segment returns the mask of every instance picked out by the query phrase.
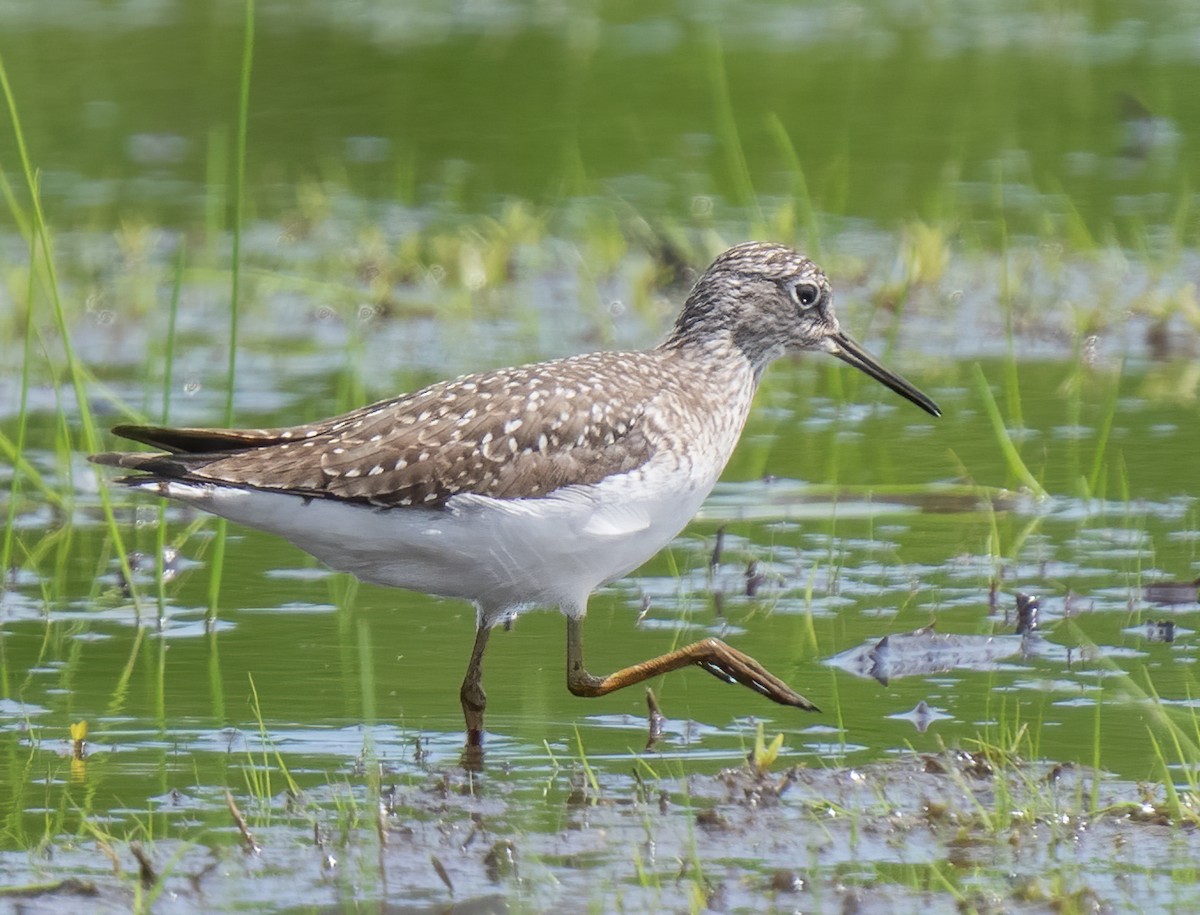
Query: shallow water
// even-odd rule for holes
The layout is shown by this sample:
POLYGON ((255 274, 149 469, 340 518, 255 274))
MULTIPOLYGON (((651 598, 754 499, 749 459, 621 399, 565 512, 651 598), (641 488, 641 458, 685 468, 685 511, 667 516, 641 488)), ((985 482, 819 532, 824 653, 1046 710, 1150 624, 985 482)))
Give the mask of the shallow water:
MULTIPOLYGON (((1197 498, 1186 491, 1196 426, 1180 424, 1178 407, 1141 395, 1165 366, 1145 362, 1089 374, 1074 396, 1049 396, 1080 370, 1066 362, 1020 362, 1022 449, 1050 496, 1013 491, 970 380, 975 365, 942 360, 935 373, 909 372, 914 381, 936 395, 946 415, 936 422, 815 357, 775 367, 728 473, 698 517, 666 553, 593 597, 585 632, 590 667, 611 670, 709 634, 725 638, 797 686, 825 711, 815 715, 782 708, 695 671, 673 674, 653 684, 667 720, 663 736, 648 754, 644 696, 637 689, 598 700, 577 700, 563 688, 563 622, 555 613, 530 612, 493 640, 486 663, 489 769, 517 773, 522 792, 583 759, 606 779, 627 773, 639 758, 664 771, 711 772, 742 760, 761 721, 767 734, 783 733, 788 764, 852 765, 986 738, 1004 743, 1032 728, 1041 758, 1089 763, 1129 780, 1161 777, 1161 759, 1148 750, 1147 729, 1164 714, 1185 725, 1194 709, 1197 602, 1158 605, 1142 597, 1145 583, 1200 575, 1197 498), (951 659, 956 667, 878 682, 830 663, 841 652, 934 624, 938 633, 996 637, 1016 650, 951 659), (1071 495, 1091 469, 1106 403, 1116 404, 1094 495, 1071 495), (1040 596, 1040 629, 1023 641, 1014 635, 1017 592, 1040 596), (826 395, 833 386, 850 387, 853 406, 837 407, 826 395), (1170 643, 1152 625, 1164 619, 1176 624, 1170 643)), ((5 596, 6 758, 29 776, 8 812, 10 827, 35 836, 47 812, 85 790, 88 808, 117 827, 149 812, 175 823, 173 791, 210 798, 189 808, 200 823, 223 818, 211 794, 225 783, 240 788, 246 767, 261 768, 282 791, 284 768, 304 791, 355 780, 363 757, 400 773, 457 765, 462 728, 457 693, 472 634, 473 612, 461 603, 349 583, 275 538, 231 527, 215 626, 206 626, 211 525, 168 505, 168 540, 180 549, 159 615, 151 561, 140 577, 141 618, 122 587, 84 467, 76 466, 80 490, 69 542, 52 542, 56 521, 32 503, 18 519, 31 550, 46 543, 39 574, 25 570, 5 596), (89 722, 87 759, 71 764, 66 724, 89 722)), ((153 551, 158 506, 117 491, 117 514, 135 549, 153 551)), ((272 425, 282 415, 319 415, 336 406, 328 397, 308 397, 275 410, 239 412, 247 425, 272 425)), ((30 462, 52 475, 54 455, 32 448, 30 462)), ((984 361, 985 376, 1002 377, 1004 364, 984 361)), ((285 391, 266 391, 263 402, 292 400, 285 391)))
MULTIPOLYGON (((653 683, 666 722, 651 749, 643 692, 576 700, 564 689, 564 623, 555 612, 528 612, 489 646, 486 770, 463 772, 458 687, 472 639, 473 611, 460 603, 354 584, 276 539, 230 526, 219 589, 211 588, 215 523, 168 505, 164 540, 177 551, 160 598, 154 559, 142 559, 135 604, 116 567, 94 468, 86 464, 59 333, 38 289, 13 571, 0 600, 0 888, 78 880, 28 892, 20 904, 53 909, 345 906, 402 898, 418 909, 672 908, 1044 911, 1056 904, 1195 908, 1195 744, 1197 590, 1145 590, 1200 576, 1197 254, 1197 17, 1192 5, 1092 4, 1088 10, 795 5, 594 10, 586 5, 338 6, 259 3, 235 397, 236 422, 254 427, 311 419, 460 372, 598 348, 650 346, 668 324, 698 266, 725 243, 753 236, 796 240, 831 273, 844 326, 941 403, 939 421, 818 354, 773 367, 729 469, 699 516, 667 551, 593 597, 584 635, 591 669, 612 670, 711 634, 751 654, 823 708, 802 714, 690 669, 653 683), (759 729, 784 739, 770 778, 757 780, 742 766, 759 729), (1034 760, 996 773, 957 751, 980 743, 1034 760), (979 379, 1037 488, 1006 461, 979 379), (1039 598, 1039 629, 1017 636, 1017 594, 1039 598), (245 854, 224 791, 241 807, 262 853, 245 854), (141 841, 156 872, 141 889, 130 840, 141 841), (81 720, 89 731, 77 759, 69 725, 81 720)), ((168 417, 177 424, 219 424, 224 410, 229 324, 229 165, 242 10, 234 4, 78 3, 8 5, 0 39, 47 206, 68 327, 100 425, 162 415, 172 286, 180 289, 168 417)), ((0 433, 14 442, 21 422, 27 241, 0 226, 0 433)), ((114 488, 117 522, 131 549, 155 555, 160 506, 114 488)), ((19 209, 27 203, 7 131, 0 152, 19 209)), ((8 515, 13 464, 0 460, 0 512, 8 515)))

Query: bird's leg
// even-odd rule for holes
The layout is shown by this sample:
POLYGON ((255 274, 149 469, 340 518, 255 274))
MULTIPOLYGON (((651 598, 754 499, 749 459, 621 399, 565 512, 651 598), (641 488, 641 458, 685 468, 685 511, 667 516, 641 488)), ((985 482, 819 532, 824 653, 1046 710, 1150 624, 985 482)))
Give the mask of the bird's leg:
POLYGON ((772 674, 751 657, 714 638, 707 638, 654 658, 625 668, 603 677, 592 675, 585 669, 582 651, 582 621, 569 617, 567 621, 567 683, 569 691, 578 696, 592 697, 600 696, 669 672, 695 664, 724 682, 741 684, 778 703, 807 710, 818 711, 815 705, 772 674))
POLYGON ((460 699, 467 728, 466 747, 481 747, 483 740, 483 721, 486 704, 486 694, 482 686, 482 662, 491 629, 481 618, 478 623, 475 640, 471 656, 460 691, 460 699))

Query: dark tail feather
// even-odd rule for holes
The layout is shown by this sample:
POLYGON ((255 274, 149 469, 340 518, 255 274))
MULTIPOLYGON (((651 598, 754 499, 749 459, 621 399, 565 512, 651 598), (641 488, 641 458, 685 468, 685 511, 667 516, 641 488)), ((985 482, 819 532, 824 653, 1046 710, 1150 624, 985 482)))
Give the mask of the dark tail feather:
MULTIPOLYGON (((89 461, 96 464, 119 467, 148 473, 160 478, 177 479, 185 477, 197 466, 208 462, 208 456, 198 461, 162 453, 134 452, 105 452, 87 456, 89 461)), ((145 478, 130 477, 117 480, 117 482, 130 482, 145 478)))
MULTIPOLYGON (((281 438, 279 430, 256 430, 177 428, 136 425, 117 425, 111 430, 115 435, 175 454, 207 455, 233 452, 270 445, 287 440, 281 438)), ((92 458, 98 463, 116 464, 114 460, 99 460, 113 455, 97 455, 92 458)), ((124 463, 116 466, 129 466, 124 463)))

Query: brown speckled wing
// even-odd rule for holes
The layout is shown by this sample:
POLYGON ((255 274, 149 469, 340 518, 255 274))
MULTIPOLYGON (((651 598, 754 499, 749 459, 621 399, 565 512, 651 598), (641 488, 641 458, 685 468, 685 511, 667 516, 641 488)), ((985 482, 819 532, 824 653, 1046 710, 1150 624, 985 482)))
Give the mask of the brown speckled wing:
POLYGON ((654 450, 647 433, 645 409, 662 385, 662 355, 652 353, 589 354, 553 362, 466 376, 312 424, 277 430, 157 430, 146 427, 123 428, 119 434, 168 449, 172 455, 127 454, 99 456, 102 461, 166 476, 389 506, 438 505, 457 493, 472 493, 508 499, 542 495, 566 485, 595 483, 612 474, 634 470, 649 460, 654 450))

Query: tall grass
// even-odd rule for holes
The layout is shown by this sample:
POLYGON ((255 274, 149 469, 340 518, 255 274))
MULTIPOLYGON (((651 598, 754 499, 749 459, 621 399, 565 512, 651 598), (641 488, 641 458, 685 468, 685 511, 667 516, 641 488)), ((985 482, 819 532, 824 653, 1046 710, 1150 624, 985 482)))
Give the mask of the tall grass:
POLYGON ((708 38, 709 71, 710 83, 714 103, 715 133, 720 139, 725 152, 728 172, 734 188, 736 202, 749 214, 754 236, 759 236, 765 231, 766 221, 761 210, 735 119, 726 71, 723 48, 715 30, 708 38))
MULTIPOLYGON (((177 318, 186 262, 186 246, 181 241, 176 263, 176 268, 169 308, 160 415, 161 423, 165 426, 169 424, 171 395, 173 384, 177 318)), ((158 614, 161 621, 165 613, 165 589, 164 568, 166 541, 166 502, 160 499, 157 510, 156 547, 156 573, 158 614)))
MULTIPOLYGON (((29 255, 29 266, 26 293, 27 307, 23 340, 23 351, 16 437, 10 452, 14 458, 24 454, 27 429, 27 413, 34 324, 31 311, 35 293, 34 285, 36 254, 36 243, 30 238, 29 255)), ((15 536, 15 520, 22 487, 22 471, 14 459, 3 540, 0 544, 0 575, 7 575, 10 568, 15 536)), ((7 584, 0 579, 0 592, 7 584)))
POLYGON ((1108 397, 1105 404, 1100 426, 1097 436, 1097 442, 1092 464, 1086 483, 1088 496, 1092 498, 1097 492, 1106 466, 1105 459, 1116 413, 1118 398, 1120 391, 1121 367, 1119 366, 1112 379, 1108 397))
MULTIPOLYGON (((86 368, 76 357, 63 303, 47 220, 42 207, 38 179, 28 152, 17 102, 10 83, 2 54, 0 57, 0 86, 6 102, 21 169, 30 199, 32 217, 25 221, 20 210, 13 210, 18 223, 26 226, 31 259, 29 289, 31 294, 38 269, 49 296, 52 317, 59 336, 69 380, 75 399, 82 439, 77 443, 68 428, 64 428, 62 442, 67 453, 63 462, 69 482, 72 471, 69 455, 79 443, 88 452, 99 451, 99 440, 88 394, 88 383, 93 380, 86 368)), ((107 488, 101 484, 98 488, 101 509, 111 542, 116 551, 122 573, 127 581, 135 612, 140 616, 140 602, 121 531, 115 517, 107 488)), ((23 390, 27 390, 31 329, 27 327, 23 390)), ((28 301, 27 320, 31 326, 35 322, 34 299, 32 294, 28 301)), ((26 402, 23 395, 19 424, 23 428, 26 402)), ((14 461, 14 475, 21 472, 14 461)), ((93 471, 99 480, 100 469, 96 467, 93 471)), ((22 456, 17 448, 17 459, 22 456)))
MULTIPOLYGON (((237 134, 235 148, 234 191, 234 211, 232 231, 232 260, 230 278, 228 361, 227 367, 224 417, 226 426, 232 425, 236 375, 240 303, 241 251, 245 204, 245 178, 251 77, 253 65, 255 8, 253 0, 246 0, 245 9, 243 52, 239 85, 237 134)), ((220 590, 222 582, 227 539, 227 521, 219 517, 216 527, 210 572, 208 602, 208 619, 211 624, 218 614, 220 590)))
MULTIPOLYGON (((981 367, 977 362, 974 366, 974 373, 981 401, 992 426, 996 441, 1011 473, 1019 479, 1038 498, 1046 497, 1047 493, 1043 486, 1029 470, 1016 448, 1008 431, 981 367)), ((1019 395, 1009 398, 1010 407, 1016 409, 1015 418, 1020 423, 1019 395)))
POLYGON ((817 213, 802 163, 783 122, 776 113, 771 113, 767 119, 767 128, 785 160, 791 181, 791 195, 793 204, 799 206, 801 223, 804 230, 804 245, 807 256, 819 263, 822 259, 821 235, 817 217, 817 213))

